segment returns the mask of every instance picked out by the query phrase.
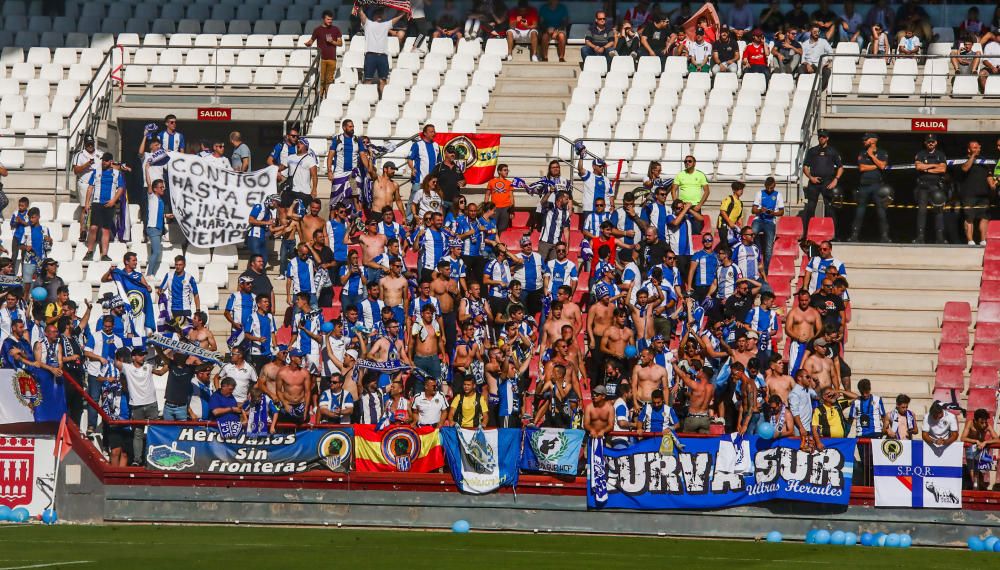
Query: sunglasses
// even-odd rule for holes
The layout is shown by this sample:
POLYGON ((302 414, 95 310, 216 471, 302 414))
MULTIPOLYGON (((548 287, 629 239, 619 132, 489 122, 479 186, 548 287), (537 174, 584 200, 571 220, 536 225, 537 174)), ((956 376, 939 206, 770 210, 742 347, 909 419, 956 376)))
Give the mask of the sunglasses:
POLYGON ((685 159, 684 162, 686 164, 690 163, 694 163, 696 161, 689 159, 685 159))

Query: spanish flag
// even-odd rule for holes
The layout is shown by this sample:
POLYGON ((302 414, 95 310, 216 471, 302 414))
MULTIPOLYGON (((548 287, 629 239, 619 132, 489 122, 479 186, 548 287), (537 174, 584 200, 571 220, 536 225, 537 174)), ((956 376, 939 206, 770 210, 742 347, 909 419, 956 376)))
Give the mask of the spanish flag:
POLYGON ((456 151, 456 161, 464 167, 464 175, 467 184, 472 185, 484 184, 494 177, 499 155, 500 141, 501 135, 495 134, 441 133, 436 133, 435 141, 442 147, 442 152, 449 147, 456 151))
POLYGON ((355 467, 357 471, 378 472, 407 472, 428 473, 444 467, 444 455, 437 428, 427 427, 414 428, 407 425, 394 425, 378 432, 373 424, 354 425, 355 445, 355 467))

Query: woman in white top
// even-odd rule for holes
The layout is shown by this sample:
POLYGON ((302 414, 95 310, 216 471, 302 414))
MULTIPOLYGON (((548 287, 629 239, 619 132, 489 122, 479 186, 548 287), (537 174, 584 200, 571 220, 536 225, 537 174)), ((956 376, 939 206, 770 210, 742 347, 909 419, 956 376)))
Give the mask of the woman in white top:
POLYGON ((424 179, 416 193, 413 197, 412 204, 413 213, 416 218, 422 218, 424 214, 430 212, 443 213, 442 207, 444 200, 443 194, 438 185, 438 177, 434 174, 429 174, 424 179))
POLYGON ((959 431, 957 421, 954 414, 946 413, 941 403, 936 400, 931 406, 929 411, 924 420, 922 437, 925 442, 931 445, 940 446, 946 446, 954 442, 959 437, 959 431))
POLYGON ((217 391, 219 388, 221 379, 227 377, 233 379, 236 383, 236 387, 232 395, 240 405, 245 402, 249 394, 249 390, 250 386, 256 383, 258 377, 255 370, 245 359, 245 354, 243 348, 236 346, 231 349, 231 362, 224 365, 214 379, 213 383, 217 391))

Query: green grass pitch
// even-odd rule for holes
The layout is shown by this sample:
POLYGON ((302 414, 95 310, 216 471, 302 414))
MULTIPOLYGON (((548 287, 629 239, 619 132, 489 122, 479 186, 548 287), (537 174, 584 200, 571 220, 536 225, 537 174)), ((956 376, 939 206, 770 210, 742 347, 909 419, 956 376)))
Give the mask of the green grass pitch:
POLYGON ((742 541, 546 534, 481 533, 457 534, 445 532, 237 526, 89 526, 61 525, 0 525, 0 570, 33 569, 106 570, 211 569, 226 568, 241 569, 362 568, 450 569, 513 568, 549 569, 624 568, 648 569, 672 567, 745 569, 756 568, 841 569, 848 568, 964 569, 1000 567, 1000 553, 976 553, 955 549, 881 549, 859 547, 809 546, 798 543, 773 544, 742 541))

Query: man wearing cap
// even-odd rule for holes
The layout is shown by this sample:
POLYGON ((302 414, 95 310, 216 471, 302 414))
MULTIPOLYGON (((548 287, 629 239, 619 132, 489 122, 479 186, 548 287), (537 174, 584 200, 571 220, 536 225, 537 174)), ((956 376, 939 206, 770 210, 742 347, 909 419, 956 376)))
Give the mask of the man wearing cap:
POLYGON ((887 208, 888 198, 879 196, 879 191, 883 183, 883 173, 888 165, 888 154, 877 146, 879 136, 874 133, 865 133, 862 138, 864 149, 858 156, 859 186, 857 193, 857 204, 851 234, 847 241, 853 242, 858 241, 863 223, 865 211, 869 201, 874 201, 880 226, 880 242, 885 243, 890 243, 887 215, 887 208))
POLYGON ((821 391, 829 387, 840 389, 841 385, 839 370, 830 357, 828 344, 824 337, 813 340, 812 347, 803 360, 802 366, 816 382, 815 389, 821 391))
POLYGON ((292 180, 292 194, 296 198, 307 204, 317 197, 318 171, 318 160, 314 152, 310 150, 310 142, 304 137, 298 137, 295 154, 290 154, 287 158, 287 164, 279 165, 279 183, 287 178, 292 180))
POLYGON ((519 256, 520 263, 512 278, 522 282, 523 289, 520 301, 525 307, 527 314, 534 316, 539 314, 542 310, 542 298, 544 294, 544 288, 545 280, 548 275, 548 267, 539 253, 533 251, 530 237, 525 236, 520 239, 521 252, 519 256))
POLYGON ((944 175, 947 171, 946 156, 938 148, 938 140, 935 134, 930 133, 924 137, 924 149, 917 153, 915 157, 915 169, 918 174, 917 185, 915 189, 915 196, 918 208, 917 217, 917 233, 914 243, 924 243, 927 217, 927 209, 929 202, 934 210, 935 234, 935 243, 944 244, 944 215, 942 207, 947 194, 944 189, 944 175))
POLYGON ((770 76, 770 69, 767 62, 768 48, 764 41, 764 32, 759 29, 754 29, 752 33, 752 42, 746 46, 743 52, 742 61, 744 73, 761 73, 765 75, 765 79, 768 80, 770 76))
MULTIPOLYGON (((169 369, 167 363, 155 370, 152 365, 145 362, 146 352, 144 348, 138 347, 130 350, 131 361, 116 360, 114 364, 125 378, 129 397, 129 404, 132 420, 139 421, 159 418, 159 411, 153 377, 167 373, 169 369)), ((133 429, 133 463, 143 464, 145 459, 144 449, 145 439, 145 430, 141 427, 133 429)))
POLYGON ((449 144, 444 147, 443 160, 430 172, 438 176, 438 186, 441 191, 443 196, 442 211, 448 211, 452 209, 452 205, 458 197, 459 193, 466 185, 466 181, 463 173, 456 161, 456 155, 455 148, 449 144))
POLYGON ((806 204, 802 211, 803 225, 804 229, 808 229, 809 220, 815 215, 817 203, 822 195, 826 214, 833 206, 833 196, 844 170, 842 161, 838 151, 833 147, 829 145, 829 132, 825 129, 818 129, 817 134, 818 144, 808 149, 803 160, 803 173, 808 181, 805 190, 806 204))
POLYGON ((585 408, 583 416, 583 427, 591 438, 598 439, 602 439, 610 432, 614 430, 615 418, 614 409, 603 385, 598 385, 591 389, 592 399, 592 403, 585 408))
POLYGON ((84 213, 90 215, 90 225, 87 238, 87 258, 93 254, 97 239, 100 233, 100 252, 102 261, 111 261, 107 254, 112 230, 116 229, 116 211, 125 189, 125 180, 119 169, 115 167, 111 153, 105 152, 101 157, 101 165, 99 170, 92 170, 88 183, 86 198, 83 202, 84 213))
MULTIPOLYGON (((83 149, 78 151, 74 157, 73 172, 77 179, 78 202, 86 205, 91 176, 101 170, 101 163, 100 158, 104 153, 97 150, 95 139, 89 132, 83 136, 83 149)), ((81 232, 85 232, 87 226, 86 220, 87 212, 83 208, 80 215, 81 232)))
POLYGON ((230 323, 232 330, 245 330, 249 328, 249 322, 252 315, 257 309, 254 297, 251 291, 253 282, 253 278, 241 275, 238 279, 238 291, 231 293, 226 303, 224 314, 225 319, 230 323))
POLYGON ((776 236, 776 230, 777 218, 784 216, 784 199, 782 193, 777 189, 775 177, 767 177, 764 183, 764 188, 756 195, 752 208, 752 212, 756 216, 752 224, 752 231, 758 235, 763 235, 762 252, 765 272, 769 270, 769 265, 773 251, 773 247, 776 236))
POLYGON ((355 127, 353 121, 345 118, 342 122, 342 133, 333 137, 326 160, 327 177, 331 183, 330 204, 344 203, 348 206, 351 213, 360 212, 356 181, 353 174, 355 170, 364 169, 372 171, 368 150, 361 138, 355 134, 355 127))
POLYGON ((705 40, 705 31, 700 27, 695 30, 695 38, 693 41, 689 40, 684 43, 684 54, 687 59, 689 72, 708 72, 711 68, 712 45, 705 40))
MULTIPOLYGON (((435 140, 436 132, 434 124, 425 124, 418 139, 411 144, 410 151, 407 157, 408 166, 412 175, 412 184, 411 188, 415 189, 419 188, 423 180, 442 160, 441 147, 435 140)), ((407 221, 412 220, 412 208, 408 207, 403 210, 407 221)), ((412 205, 415 191, 411 191, 409 195, 408 206, 412 205)))
POLYGON ((401 212, 406 211, 401 199, 399 191, 399 185, 391 179, 396 174, 397 166, 393 161, 386 161, 382 166, 382 171, 373 183, 371 211, 366 212, 366 219, 375 218, 377 222, 382 222, 384 217, 384 208, 394 206, 401 212))
POLYGON ((583 190, 581 224, 581 228, 586 219, 595 211, 595 203, 598 199, 609 200, 612 206, 614 205, 613 189, 611 183, 605 174, 606 164, 601 158, 594 158, 592 165, 592 171, 587 170, 584 165, 583 152, 581 149, 577 165, 577 170, 583 184, 583 190))

